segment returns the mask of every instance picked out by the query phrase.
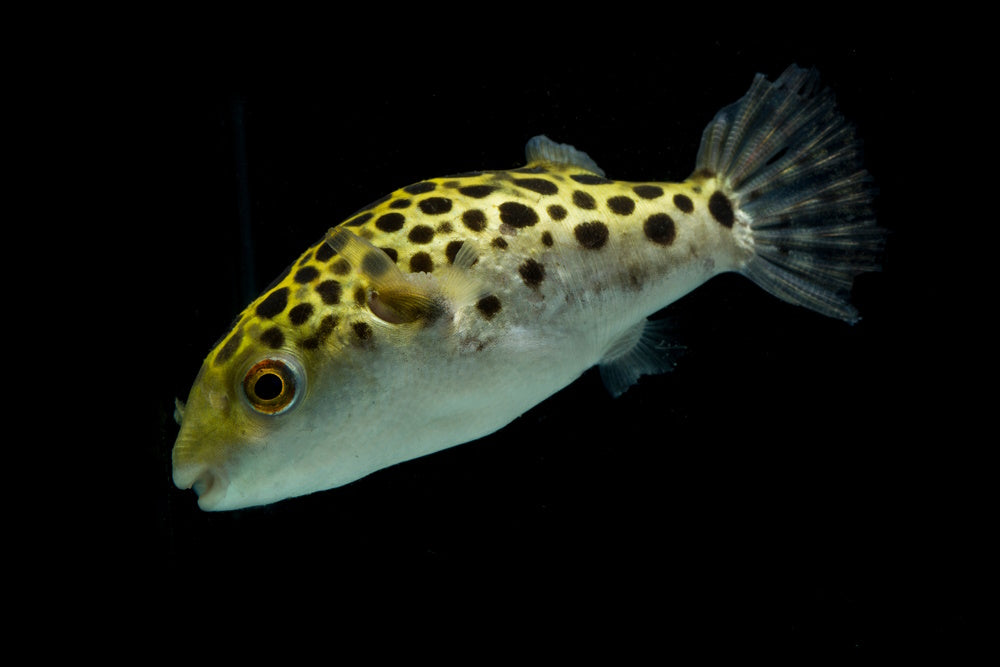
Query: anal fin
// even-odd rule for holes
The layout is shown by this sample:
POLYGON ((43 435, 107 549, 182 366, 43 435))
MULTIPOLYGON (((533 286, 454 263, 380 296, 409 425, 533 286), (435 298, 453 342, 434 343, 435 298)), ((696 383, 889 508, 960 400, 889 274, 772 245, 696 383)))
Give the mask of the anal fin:
POLYGON ((609 393, 616 397, 623 393, 643 375, 658 374, 672 370, 676 363, 675 359, 684 347, 669 343, 669 332, 671 328, 668 320, 659 320, 655 321, 644 319, 627 330, 609 346, 599 364, 600 375, 609 393))

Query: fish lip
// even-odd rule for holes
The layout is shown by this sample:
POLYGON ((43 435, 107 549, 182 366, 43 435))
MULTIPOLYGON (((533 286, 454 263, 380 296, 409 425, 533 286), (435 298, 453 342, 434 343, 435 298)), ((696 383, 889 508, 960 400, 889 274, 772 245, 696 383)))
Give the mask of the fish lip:
POLYGON ((221 470, 205 466, 199 467, 175 467, 173 477, 174 485, 183 490, 192 489, 198 496, 198 506, 205 511, 212 511, 220 506, 227 494, 229 483, 227 477, 221 470))

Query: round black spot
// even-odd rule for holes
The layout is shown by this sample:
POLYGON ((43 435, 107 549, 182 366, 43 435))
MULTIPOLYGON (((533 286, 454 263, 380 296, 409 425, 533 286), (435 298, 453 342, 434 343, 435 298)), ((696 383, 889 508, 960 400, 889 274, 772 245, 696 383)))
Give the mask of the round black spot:
POLYGON ((539 286, 543 281, 545 276, 544 266, 533 259, 528 258, 518 269, 523 281, 527 286, 535 288, 539 286))
POLYGON ((412 195, 416 195, 426 193, 432 191, 436 188, 436 184, 432 182, 428 182, 421 182, 405 187, 404 191, 412 195))
POLYGON ((353 293, 353 297, 355 304, 363 307, 367 305, 368 300, 368 296, 366 291, 364 287, 359 285, 355 289, 353 293))
POLYGON ((306 266, 297 271, 294 277, 295 282, 302 284, 308 283, 315 279, 319 276, 319 270, 312 266, 306 266))
POLYGON ((607 227, 603 222, 597 221, 592 221, 579 224, 574 228, 574 233, 579 243, 584 247, 590 249, 599 249, 605 245, 609 235, 609 231, 607 227))
POLYGON ((596 200, 588 193, 578 190, 573 192, 572 199, 574 204, 581 209, 591 210, 596 208, 596 200))
POLYGON ((409 240, 415 243, 424 244, 431 242, 434 236, 434 229, 426 225, 416 225, 410 232, 408 236, 409 240))
POLYGON ((569 177, 580 184, 591 185, 609 184, 613 182, 606 178, 597 175, 589 174, 573 174, 569 177))
POLYGON ((287 287, 283 287, 272 292, 262 301, 257 305, 256 312, 258 316, 265 318, 272 318, 284 311, 287 305, 288 293, 289 291, 287 287))
POLYGON ((300 326, 309 320, 315 308, 309 302, 303 302, 293 307, 289 312, 289 319, 292 324, 296 326, 300 326))
POLYGON ((404 209, 409 207, 412 202, 407 198, 401 198, 392 201, 389 205, 390 208, 395 209, 404 209))
POLYGON ((432 273, 434 264, 431 256, 426 252, 416 252, 411 258, 409 264, 411 273, 417 273, 421 272, 428 273, 432 273))
POLYGON ((549 180, 541 178, 515 178, 513 182, 518 186, 543 195, 552 195, 558 193, 558 186, 549 180))
POLYGON ((315 289, 325 304, 330 305, 336 304, 340 302, 342 290, 340 283, 335 280, 327 280, 317 285, 315 289))
POLYGON ((549 231, 544 231, 541 237, 541 240, 544 246, 551 247, 554 243, 552 235, 549 231))
POLYGON ((476 209, 468 209, 462 215, 462 221, 465 226, 471 230, 477 232, 482 231, 486 225, 486 217, 483 211, 476 209))
POLYGON ((644 223, 643 227, 645 235, 653 242, 662 245, 669 245, 674 241, 676 234, 676 230, 674 222, 670 216, 664 213, 657 213, 649 217, 644 223))
POLYGON ((313 335, 302 341, 301 345, 306 349, 316 349, 327 339, 334 330, 338 321, 337 317, 333 315, 327 315, 321 321, 319 326, 313 335))
POLYGON ((284 335, 278 327, 271 327, 262 333, 260 339, 264 344, 273 349, 279 349, 284 343, 284 335))
POLYGON ((392 212, 383 215, 378 218, 375 223, 376 228, 384 232, 395 232, 399 230, 403 227, 405 220, 404 216, 397 212, 392 212))
POLYGON ((398 261, 398 252, 394 248, 384 247, 379 248, 388 255, 394 263, 398 261))
POLYGON ((355 322, 352 326, 353 331, 359 340, 363 341, 367 341, 372 338, 373 331, 370 325, 364 322, 355 322))
POLYGON ((507 249, 508 245, 507 241, 503 237, 495 237, 491 243, 493 247, 500 249, 507 249))
POLYGON ((229 338, 216 355, 214 362, 216 365, 224 363, 231 358, 234 353, 238 350, 243 338, 243 331, 241 329, 234 332, 229 338))
POLYGON ((373 214, 370 212, 365 212, 348 221, 344 223, 345 226, 354 227, 359 226, 363 224, 373 217, 373 214))
POLYGON ((445 253, 449 263, 453 264, 458 253, 464 244, 464 241, 450 241, 446 247, 445 253))
POLYGON ((566 209, 562 206, 557 204, 553 204, 548 207, 547 211, 550 217, 554 220, 559 221, 565 218, 568 213, 566 209))
POLYGON ((515 228, 521 228, 537 224, 539 220, 537 213, 531 208, 517 202, 505 202, 499 206, 501 221, 515 228))
POLYGON ((655 199, 660 197, 665 193, 661 187, 653 185, 637 185, 633 187, 633 191, 640 197, 644 199, 655 199))
POLYGON ((452 224, 446 221, 439 224, 438 223, 437 230, 438 233, 451 233, 453 230, 452 224))
POLYGON ((635 202, 630 198, 626 196, 616 196, 608 199, 607 202, 609 209, 613 212, 619 215, 631 215, 635 208, 635 202))
POLYGON ((732 205, 729 199, 720 191, 715 191, 711 196, 709 200, 709 211, 716 220, 725 227, 730 228, 734 225, 734 213, 732 205))
POLYGON ((680 210, 685 213, 690 213, 694 210, 694 206, 692 200, 684 194, 676 194, 673 198, 674 205, 680 210))
POLYGON ((324 263, 330 259, 335 255, 335 252, 331 246, 324 242, 316 251, 314 257, 316 261, 324 263))
POLYGON ((494 295, 490 295, 480 299, 477 303, 477 308, 484 317, 488 320, 492 319, 501 309, 501 303, 498 297, 494 295))
POLYGON ((350 273, 351 269, 350 263, 345 258, 340 258, 330 266, 330 271, 337 275, 346 275, 350 273))
POLYGON ((487 196, 497 189, 496 187, 488 185, 471 185, 459 188, 458 192, 466 196, 473 198, 480 199, 487 196))
POLYGON ((430 197, 419 202, 418 205, 422 212, 429 215, 436 215, 449 212, 452 208, 452 200, 442 197, 430 197))

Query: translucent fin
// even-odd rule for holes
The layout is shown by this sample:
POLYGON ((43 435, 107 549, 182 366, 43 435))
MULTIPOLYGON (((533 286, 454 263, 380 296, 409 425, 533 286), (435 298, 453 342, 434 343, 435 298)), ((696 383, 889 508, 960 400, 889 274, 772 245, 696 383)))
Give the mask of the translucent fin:
POLYGON ((175 398, 175 409, 173 415, 175 421, 178 426, 182 424, 185 407, 185 404, 179 398, 175 398))
POLYGON ((684 348, 668 343, 668 335, 671 328, 668 321, 662 320, 657 321, 643 320, 624 332, 608 349, 599 364, 599 369, 603 383, 612 396, 617 397, 623 393, 643 375, 657 374, 672 370, 676 364, 675 359, 684 348))
POLYGON ((412 280, 380 249, 344 227, 334 227, 328 232, 325 242, 349 264, 352 270, 362 275, 368 282, 368 305, 374 315, 385 321, 394 324, 412 322, 422 318, 430 318, 441 309, 441 304, 436 303, 434 286, 426 281, 412 280))
POLYGON ((589 155, 568 144, 563 144, 555 142, 543 135, 538 135, 528 141, 525 148, 527 164, 538 162, 548 162, 559 164, 572 165, 601 176, 605 176, 604 172, 589 155))
POLYGON ((832 92, 819 86, 818 74, 792 65, 773 84, 758 74, 744 98, 720 111, 704 131, 695 171, 715 174, 744 219, 750 224, 755 252, 740 272, 779 298, 852 323, 859 319, 857 311, 850 303, 850 292, 854 277, 861 273, 878 270, 886 232, 876 226, 871 206, 874 195, 870 177, 862 166, 860 141, 837 110, 832 92))

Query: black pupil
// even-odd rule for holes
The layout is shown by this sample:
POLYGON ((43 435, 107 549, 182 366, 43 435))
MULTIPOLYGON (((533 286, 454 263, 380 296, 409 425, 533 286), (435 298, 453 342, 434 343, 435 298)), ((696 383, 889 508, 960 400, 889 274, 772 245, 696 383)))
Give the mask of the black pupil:
POLYGON ((260 376, 254 384, 254 392, 259 399, 265 401, 274 399, 281 395, 283 388, 283 383, 281 379, 277 374, 272 373, 268 373, 260 376))

